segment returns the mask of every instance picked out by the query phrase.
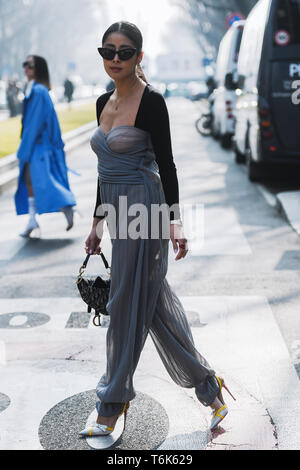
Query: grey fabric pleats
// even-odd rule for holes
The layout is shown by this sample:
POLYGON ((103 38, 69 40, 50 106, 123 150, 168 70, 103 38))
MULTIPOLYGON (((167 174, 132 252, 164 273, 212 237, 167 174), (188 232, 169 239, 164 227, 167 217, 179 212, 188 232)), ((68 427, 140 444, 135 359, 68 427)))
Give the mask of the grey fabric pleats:
POLYGON ((151 216, 151 205, 156 204, 160 205, 166 202, 149 133, 138 128, 124 125, 114 128, 105 135, 99 125, 91 140, 91 145, 98 158, 98 170, 102 208, 106 210, 109 203, 114 209, 116 213, 112 216, 109 210, 105 214, 112 245, 111 270, 111 285, 107 309, 110 314, 110 323, 107 331, 106 342, 107 367, 96 388, 96 392, 99 400, 96 404, 97 412, 103 416, 111 416, 121 413, 125 402, 132 400, 136 395, 133 384, 133 376, 148 334, 152 337, 156 348, 171 378, 180 386, 190 388, 194 387, 197 398, 205 406, 210 406, 220 390, 214 373, 205 359, 195 348, 191 331, 182 304, 167 282, 168 254, 170 239, 162 235, 169 221, 167 217, 160 217, 158 225, 158 238, 151 238, 153 226, 151 216), (130 232, 130 228, 139 214, 129 215, 132 204, 143 204, 147 209, 147 226, 141 222, 139 229, 143 235, 137 238, 127 237, 124 228, 130 232))

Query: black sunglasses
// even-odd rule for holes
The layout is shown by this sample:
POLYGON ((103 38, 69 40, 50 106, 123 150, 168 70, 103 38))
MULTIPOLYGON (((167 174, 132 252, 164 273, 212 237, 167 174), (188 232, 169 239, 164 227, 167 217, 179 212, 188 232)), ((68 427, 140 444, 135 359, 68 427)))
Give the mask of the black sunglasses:
POLYGON ((117 50, 110 48, 100 47, 97 49, 100 55, 106 60, 113 60, 113 57, 114 59, 116 53, 117 53, 120 60, 124 61, 128 60, 133 57, 137 49, 135 48, 126 48, 118 50, 117 50))
POLYGON ((34 69, 34 65, 33 64, 26 61, 27 62, 25 62, 22 64, 23 68, 28 67, 30 69, 34 69))

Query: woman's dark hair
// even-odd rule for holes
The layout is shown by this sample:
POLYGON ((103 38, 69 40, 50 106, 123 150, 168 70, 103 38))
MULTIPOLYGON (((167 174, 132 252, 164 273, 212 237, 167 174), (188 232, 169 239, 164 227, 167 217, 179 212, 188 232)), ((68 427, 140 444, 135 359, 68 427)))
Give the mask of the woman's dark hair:
MULTIPOLYGON (((121 22, 116 22, 111 25, 105 32, 102 38, 102 47, 110 34, 115 33, 121 33, 124 35, 133 43, 137 50, 137 56, 139 56, 142 50, 143 44, 143 39, 142 34, 138 27, 134 24, 126 21, 119 21, 121 22)), ((147 83, 147 80, 141 67, 141 65, 137 66, 136 74, 147 83)))
POLYGON ((45 85, 48 89, 49 90, 51 90, 50 79, 48 67, 46 60, 43 57, 35 55, 31 55, 34 59, 35 69, 35 81, 38 83, 45 85))
POLYGON ((132 23, 124 21, 120 21, 112 24, 106 31, 103 36, 102 41, 102 46, 109 35, 116 32, 123 34, 131 40, 137 49, 138 57, 142 49, 143 42, 143 38, 141 32, 136 25, 132 23))

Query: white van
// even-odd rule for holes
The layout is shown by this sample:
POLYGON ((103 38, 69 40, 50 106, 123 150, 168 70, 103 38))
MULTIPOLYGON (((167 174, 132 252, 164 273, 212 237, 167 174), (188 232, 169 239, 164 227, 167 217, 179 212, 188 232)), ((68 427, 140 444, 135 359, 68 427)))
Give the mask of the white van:
POLYGON ((221 139, 221 144, 223 148, 229 148, 231 145, 231 139, 234 134, 235 126, 235 116, 234 112, 237 97, 235 91, 238 82, 237 65, 240 46, 245 21, 235 21, 226 33, 220 43, 216 65, 216 73, 215 77, 216 85, 212 98, 214 103, 212 108, 213 116, 213 127, 212 131, 214 136, 221 139))
POLYGON ((293 165, 299 168, 300 160, 300 134, 299 130, 300 114, 300 106, 292 99, 300 77, 300 0, 260 0, 250 12, 246 21, 241 44, 238 63, 239 85, 236 109, 237 122, 235 131, 234 144, 237 164, 246 161, 249 181, 258 181, 268 174, 272 167, 283 165, 293 165))

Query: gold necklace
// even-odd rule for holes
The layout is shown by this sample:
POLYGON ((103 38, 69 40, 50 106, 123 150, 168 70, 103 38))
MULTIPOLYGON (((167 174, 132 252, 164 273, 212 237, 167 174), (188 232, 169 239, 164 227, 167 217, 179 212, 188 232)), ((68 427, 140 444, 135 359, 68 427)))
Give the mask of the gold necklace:
MULTIPOLYGON (((119 104, 116 104, 115 107, 116 112, 118 109, 119 104)), ((117 99, 116 100, 117 102, 117 99)))

